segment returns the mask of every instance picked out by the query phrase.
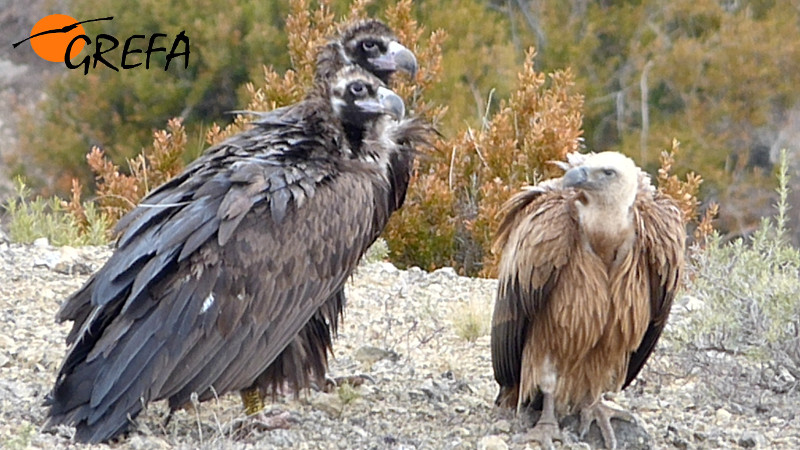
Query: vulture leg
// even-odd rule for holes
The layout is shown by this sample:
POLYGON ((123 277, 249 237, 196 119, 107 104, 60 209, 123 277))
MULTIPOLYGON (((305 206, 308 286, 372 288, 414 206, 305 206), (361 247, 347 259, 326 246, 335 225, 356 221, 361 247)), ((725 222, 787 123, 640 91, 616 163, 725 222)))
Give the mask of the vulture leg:
POLYGON ((553 393, 547 392, 543 392, 543 403, 542 412, 534 428, 523 437, 527 440, 533 440, 539 442, 544 449, 554 449, 553 439, 561 440, 561 434, 555 412, 553 393))
POLYGON ((259 391, 259 387, 252 387, 240 391, 241 398, 245 409, 245 413, 249 416, 251 416, 261 412, 264 408, 264 402, 259 391))
POLYGON ((617 441, 610 419, 614 418, 631 422, 636 422, 635 418, 631 413, 612 403, 603 401, 601 398, 592 405, 581 409, 580 437, 583 438, 589 430, 590 426, 593 421, 597 422, 600 429, 607 448, 612 449, 617 449, 617 441))
POLYGON ((266 431, 278 429, 286 429, 291 428, 291 423, 296 421, 288 411, 273 410, 268 412, 263 411, 265 404, 258 387, 252 387, 240 391, 241 398, 244 406, 247 417, 234 420, 229 427, 230 434, 241 436, 252 430, 266 431))

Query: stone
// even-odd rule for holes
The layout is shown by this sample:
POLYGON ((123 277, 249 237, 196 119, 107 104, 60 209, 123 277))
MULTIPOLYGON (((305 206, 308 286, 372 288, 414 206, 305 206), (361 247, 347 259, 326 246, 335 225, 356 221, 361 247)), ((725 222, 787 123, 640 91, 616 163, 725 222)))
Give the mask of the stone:
POLYGON ((340 416, 344 406, 342 401, 338 394, 333 394, 321 393, 313 397, 310 403, 313 408, 324 412, 332 418, 336 418, 340 416))
POLYGON ((356 352, 354 356, 356 360, 365 364, 370 365, 387 358, 395 362, 400 356, 395 352, 372 346, 361 346, 356 352))
POLYGON ((45 237, 40 237, 42 238, 38 238, 33 241, 33 246, 39 248, 45 248, 49 246, 49 242, 47 238, 45 237))
POLYGON ((716 411, 714 420, 716 425, 723 425, 728 424, 731 420, 732 414, 725 409, 721 408, 716 411))
MULTIPOLYGON (((624 420, 612 419, 611 424, 615 434, 618 444, 618 448, 622 448, 632 450, 651 450, 655 449, 654 439, 639 422, 629 422, 624 420)), ((592 448, 605 448, 605 443, 600 430, 597 424, 593 422, 585 436, 577 440, 587 443, 592 448)), ((579 436, 580 422, 579 414, 573 414, 561 420, 560 425, 562 432, 570 433, 575 436, 579 436)))
POLYGON ((478 442, 477 446, 478 450, 505 450, 509 448, 505 442, 500 436, 494 435, 489 435, 481 438, 478 442))
POLYGON ((763 434, 754 431, 746 430, 742 434, 738 442, 740 446, 747 448, 763 448, 766 444, 766 439, 763 434))
POLYGON ((450 267, 444 267, 434 271, 431 275, 434 276, 438 276, 444 278, 456 278, 459 276, 458 275, 454 268, 450 267))
POLYGON ((493 428, 494 432, 505 433, 510 433, 512 428, 510 421, 503 419, 502 419, 495 422, 493 428))

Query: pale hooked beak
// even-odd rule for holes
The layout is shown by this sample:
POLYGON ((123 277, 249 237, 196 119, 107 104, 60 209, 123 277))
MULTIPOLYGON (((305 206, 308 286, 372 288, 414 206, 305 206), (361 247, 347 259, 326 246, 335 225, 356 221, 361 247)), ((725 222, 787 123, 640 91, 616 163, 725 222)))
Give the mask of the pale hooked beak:
POLYGON ((400 120, 404 117, 405 109, 403 99, 389 89, 381 86, 377 91, 378 99, 358 100, 355 103, 362 111, 389 115, 396 120, 400 120))
POLYGON ((410 50, 398 42, 390 41, 387 52, 375 58, 368 59, 378 70, 393 72, 399 70, 403 70, 409 73, 413 79, 415 76, 418 68, 415 56, 410 50))
POLYGON ((400 120, 404 118, 405 112, 405 107, 402 98, 389 89, 382 87, 378 87, 378 94, 380 102, 386 112, 396 120, 400 120))
POLYGON ((583 167, 576 167, 572 168, 565 173, 562 179, 562 185, 567 188, 572 187, 581 187, 587 183, 588 179, 588 175, 587 170, 583 167))

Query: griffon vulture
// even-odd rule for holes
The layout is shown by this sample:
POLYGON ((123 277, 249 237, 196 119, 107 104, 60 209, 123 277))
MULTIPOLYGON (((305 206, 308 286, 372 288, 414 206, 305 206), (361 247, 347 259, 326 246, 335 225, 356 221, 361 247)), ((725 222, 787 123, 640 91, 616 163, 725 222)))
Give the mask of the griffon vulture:
POLYGON ((174 178, 151 193, 121 221, 124 230, 111 257, 63 307, 59 318, 79 316, 68 338, 71 344, 49 398, 48 426, 65 423, 76 427, 76 441, 101 442, 121 434, 148 402, 167 398, 172 411, 185 405, 196 392, 201 401, 229 392, 258 388, 259 378, 324 304, 343 287, 364 252, 383 230, 398 193, 393 192, 396 155, 426 138, 403 134, 420 129, 397 121, 403 113, 402 100, 371 75, 354 65, 340 70, 326 86, 319 86, 296 106, 290 122, 268 114, 250 128, 213 147, 174 178))
POLYGON ((519 409, 528 404, 542 405, 542 415, 529 436, 549 448, 560 434, 556 413, 581 411, 581 434, 587 431, 592 421, 597 421, 607 446, 614 449, 616 440, 609 418, 631 416, 601 401, 603 392, 624 389, 635 378, 650 355, 666 323, 683 265, 685 231, 680 209, 671 199, 655 190, 646 174, 628 158, 614 151, 587 155, 571 154, 563 178, 547 181, 513 196, 504 207, 504 218, 499 228, 494 250, 502 251, 497 298, 492 321, 491 348, 495 378, 500 386, 497 405, 519 409))

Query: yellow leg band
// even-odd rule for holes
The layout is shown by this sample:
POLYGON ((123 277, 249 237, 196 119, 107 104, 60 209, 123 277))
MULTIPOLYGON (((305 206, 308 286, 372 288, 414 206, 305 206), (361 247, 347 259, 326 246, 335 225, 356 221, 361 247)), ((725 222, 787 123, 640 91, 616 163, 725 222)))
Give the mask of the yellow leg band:
POLYGON ((249 416, 256 414, 262 411, 264 407, 264 403, 262 398, 257 387, 253 388, 240 391, 240 393, 244 406, 246 414, 249 416))

